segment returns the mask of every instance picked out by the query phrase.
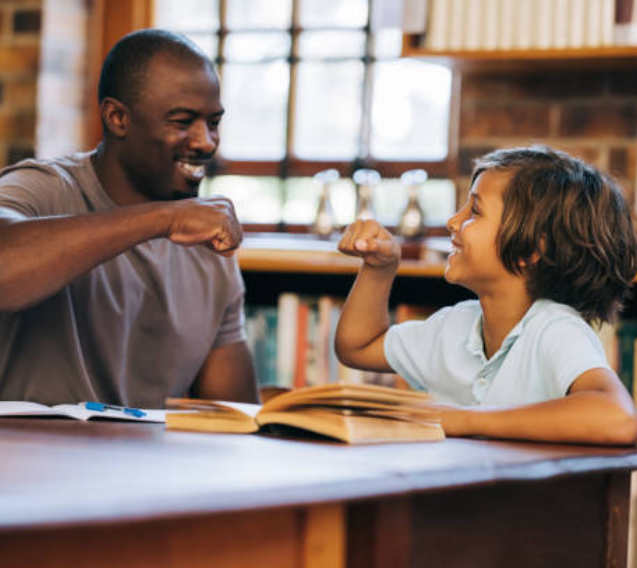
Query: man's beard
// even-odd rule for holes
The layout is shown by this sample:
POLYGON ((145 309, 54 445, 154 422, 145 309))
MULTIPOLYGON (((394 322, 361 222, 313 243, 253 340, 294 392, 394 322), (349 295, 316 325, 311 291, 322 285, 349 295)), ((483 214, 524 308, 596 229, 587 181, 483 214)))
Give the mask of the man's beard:
POLYGON ((174 190, 171 195, 170 199, 174 201, 194 198, 198 197, 198 188, 190 191, 174 190))

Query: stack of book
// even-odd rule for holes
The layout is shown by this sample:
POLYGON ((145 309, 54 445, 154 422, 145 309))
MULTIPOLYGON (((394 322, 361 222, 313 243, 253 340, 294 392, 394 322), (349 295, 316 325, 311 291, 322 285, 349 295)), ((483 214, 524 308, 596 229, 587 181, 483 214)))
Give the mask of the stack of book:
POLYGON ((405 0, 404 29, 419 36, 419 47, 429 50, 451 52, 500 50, 569 49, 596 48, 624 45, 637 45, 637 0, 405 0))

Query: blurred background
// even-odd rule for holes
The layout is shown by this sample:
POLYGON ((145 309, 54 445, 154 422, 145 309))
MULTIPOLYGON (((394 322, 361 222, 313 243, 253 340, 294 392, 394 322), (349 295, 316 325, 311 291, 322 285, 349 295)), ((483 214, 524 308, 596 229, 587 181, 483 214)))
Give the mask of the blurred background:
MULTIPOLYGON (((635 142, 637 135, 637 57, 602 48, 555 58, 553 45, 544 45, 541 52, 527 47, 524 58, 487 42, 498 34, 491 21, 488 27, 477 13, 475 22, 465 20, 465 30, 487 30, 486 43, 468 57, 466 46, 432 46, 422 40, 432 33, 426 18, 433 2, 390 0, 4 0, 0 4, 0 166, 33 155, 43 157, 92 148, 101 136, 95 93, 100 64, 112 43, 134 29, 154 26, 185 32, 212 58, 222 79, 222 99, 226 108, 217 169, 203 185, 203 191, 230 194, 247 229, 311 233, 323 187, 312 176, 331 167, 341 175, 328 189, 337 226, 351 222, 356 214, 356 189, 351 177, 358 168, 378 170, 381 181, 372 188, 375 215, 383 224, 396 227, 408 201, 408 187, 399 181, 403 172, 422 167, 430 176, 416 191, 429 234, 444 234, 444 222, 466 196, 473 158, 497 147, 544 142, 588 159, 618 177, 633 204, 636 173, 635 142)), ((501 31, 516 32, 505 10, 496 13, 501 31)), ((574 19, 576 11, 564 17, 574 19)))

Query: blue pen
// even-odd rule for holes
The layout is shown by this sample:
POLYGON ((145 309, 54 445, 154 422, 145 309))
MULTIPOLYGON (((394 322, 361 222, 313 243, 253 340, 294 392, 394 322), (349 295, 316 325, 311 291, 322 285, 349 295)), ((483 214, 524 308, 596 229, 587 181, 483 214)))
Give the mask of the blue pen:
POLYGON ((103 412, 107 410, 113 410, 121 412, 139 418, 146 416, 146 412, 136 408, 125 407, 121 406, 113 405, 97 402, 90 401, 85 403, 86 410, 92 410, 96 411, 103 412))

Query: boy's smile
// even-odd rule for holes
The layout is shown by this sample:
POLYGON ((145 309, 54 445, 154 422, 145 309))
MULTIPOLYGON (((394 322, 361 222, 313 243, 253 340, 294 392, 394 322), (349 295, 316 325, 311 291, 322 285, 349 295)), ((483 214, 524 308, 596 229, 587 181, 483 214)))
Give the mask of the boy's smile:
POLYGON ((478 177, 473 185, 467 204, 448 221, 447 226, 451 234, 452 251, 448 258, 445 277, 449 282, 463 285, 479 295, 495 292, 502 284, 519 277, 506 270, 498 254, 497 239, 500 228, 503 209, 503 193, 510 179, 509 174, 495 171, 486 171, 478 177))

